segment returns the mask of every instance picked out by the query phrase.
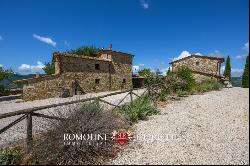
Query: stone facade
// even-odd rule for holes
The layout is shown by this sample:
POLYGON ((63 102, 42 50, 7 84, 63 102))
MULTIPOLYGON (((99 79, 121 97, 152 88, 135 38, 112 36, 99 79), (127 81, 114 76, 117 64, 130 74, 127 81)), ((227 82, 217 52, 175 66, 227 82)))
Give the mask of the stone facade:
POLYGON ((172 66, 172 71, 175 72, 177 71, 178 67, 182 66, 186 66, 192 70, 194 74, 194 77, 198 83, 208 78, 212 78, 211 77, 219 79, 221 76, 220 69, 221 71, 221 63, 225 62, 224 61, 224 58, 212 57, 207 56, 191 55, 191 56, 183 58, 184 59, 177 60, 170 63, 172 66))
POLYGON ((57 52, 52 55, 55 61, 55 74, 29 79, 23 80, 25 84, 23 91, 23 99, 27 101, 28 100, 35 100, 56 97, 63 97, 62 93, 67 92, 68 95, 64 96, 72 96, 76 94, 80 94, 92 92, 123 90, 132 88, 132 60, 133 56, 129 54, 110 50, 101 50, 96 57, 88 57, 84 56, 74 55, 65 54, 57 52))

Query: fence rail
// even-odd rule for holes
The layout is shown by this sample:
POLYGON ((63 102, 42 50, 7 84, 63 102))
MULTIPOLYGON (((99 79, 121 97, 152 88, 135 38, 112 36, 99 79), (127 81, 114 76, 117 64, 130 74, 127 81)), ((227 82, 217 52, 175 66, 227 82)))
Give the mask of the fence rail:
POLYGON ((26 129, 26 139, 27 149, 28 153, 31 150, 32 146, 33 139, 32 132, 34 125, 32 120, 33 116, 38 117, 40 117, 50 119, 60 120, 61 118, 55 116, 51 116, 39 113, 36 113, 36 111, 51 108, 78 103, 81 103, 96 100, 112 106, 114 107, 112 111, 118 107, 120 107, 122 103, 128 96, 129 94, 130 98, 130 103, 133 104, 133 99, 134 101, 133 95, 137 96, 135 97, 140 97, 144 95, 145 93, 150 92, 151 88, 147 87, 148 88, 142 87, 144 88, 139 88, 122 91, 110 93, 108 94, 96 97, 89 98, 78 100, 72 101, 56 104, 51 104, 43 106, 36 107, 25 109, 20 110, 12 112, 1 114, 0 115, 0 120, 6 118, 12 117, 15 116, 22 116, 20 117, 1 129, 0 130, 0 134, 1 134, 25 119, 26 119, 27 124, 26 129), (120 94, 124 94, 122 93, 128 93, 117 103, 119 104, 114 104, 104 100, 103 98, 120 94), (137 94, 132 91, 138 90, 142 90, 145 89, 145 91, 140 95, 137 94))

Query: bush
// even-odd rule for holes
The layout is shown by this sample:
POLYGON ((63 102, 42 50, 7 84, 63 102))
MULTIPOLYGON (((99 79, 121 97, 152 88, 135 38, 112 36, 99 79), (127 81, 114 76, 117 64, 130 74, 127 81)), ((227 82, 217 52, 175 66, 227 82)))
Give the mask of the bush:
POLYGON ((190 93, 191 92, 179 90, 177 92, 177 96, 182 97, 188 96, 190 93))
POLYGON ((140 98, 138 98, 135 100, 134 100, 132 105, 127 104, 122 106, 120 110, 119 109, 119 114, 127 121, 131 124, 138 121, 138 120, 142 120, 146 118, 148 116, 153 115, 158 113, 158 110, 154 107, 152 102, 150 100, 148 96, 144 96, 140 98))
POLYGON ((166 77, 165 84, 166 93, 171 94, 177 93, 177 91, 185 91, 187 86, 188 86, 186 81, 178 77, 177 76, 175 73, 172 73, 172 74, 166 77))
POLYGON ((211 78, 212 79, 208 79, 204 81, 199 84, 198 84, 194 87, 194 91, 199 92, 207 92, 215 90, 220 90, 222 88, 222 84, 215 79, 211 78))
POLYGON ((179 88, 179 90, 186 91, 191 91, 191 90, 195 85, 195 78, 194 80, 192 72, 188 67, 184 66, 182 66, 178 68, 176 73, 177 77, 181 79, 182 81, 183 79, 183 83, 179 88))
POLYGON ((115 154, 113 146, 115 142, 111 140, 112 132, 120 127, 125 127, 126 124, 117 118, 113 116, 110 111, 104 111, 100 105, 96 102, 92 102, 90 103, 84 104, 79 108, 73 108, 73 110, 66 113, 61 113, 61 117, 65 120, 55 121, 51 121, 51 129, 47 132, 42 135, 43 140, 39 141, 33 151, 33 158, 41 164, 64 164, 70 164, 74 165, 83 164, 99 164, 104 161, 104 160, 114 156, 115 154), (80 140, 79 144, 75 145, 64 145, 64 134, 80 134, 84 135, 91 134, 107 134, 107 139, 103 145, 99 140, 92 141, 80 140))
POLYGON ((11 165, 18 164, 19 162, 22 158, 25 152, 20 148, 18 147, 10 147, 0 150, 0 165, 11 165))

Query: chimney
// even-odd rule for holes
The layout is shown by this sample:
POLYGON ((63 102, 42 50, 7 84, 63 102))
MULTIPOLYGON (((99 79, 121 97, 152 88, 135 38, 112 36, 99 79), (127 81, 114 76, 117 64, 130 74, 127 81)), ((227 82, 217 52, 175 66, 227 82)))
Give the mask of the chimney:
POLYGON ((109 50, 112 50, 112 44, 109 45, 109 50))

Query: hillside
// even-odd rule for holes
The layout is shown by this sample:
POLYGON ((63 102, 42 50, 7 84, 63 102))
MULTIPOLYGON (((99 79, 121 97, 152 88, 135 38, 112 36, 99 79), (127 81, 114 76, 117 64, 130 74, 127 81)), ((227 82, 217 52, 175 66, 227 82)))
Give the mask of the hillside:
POLYGON ((0 85, 2 85, 6 88, 22 88, 22 85, 17 85, 12 82, 16 80, 17 80, 30 78, 35 76, 34 74, 24 75, 16 74, 15 73, 13 77, 9 79, 5 79, 1 81, 0 80, 0 85))
POLYGON ((231 80, 232 85, 235 87, 241 87, 242 77, 232 77, 231 80))

